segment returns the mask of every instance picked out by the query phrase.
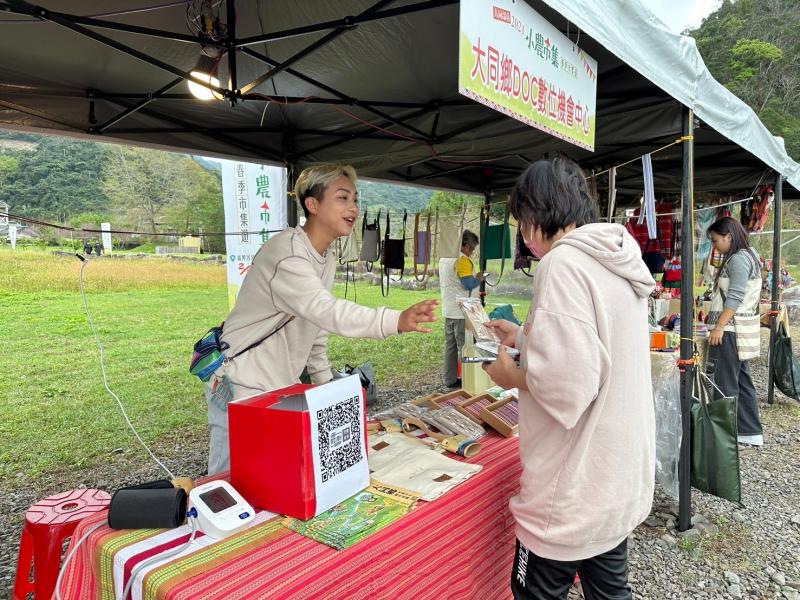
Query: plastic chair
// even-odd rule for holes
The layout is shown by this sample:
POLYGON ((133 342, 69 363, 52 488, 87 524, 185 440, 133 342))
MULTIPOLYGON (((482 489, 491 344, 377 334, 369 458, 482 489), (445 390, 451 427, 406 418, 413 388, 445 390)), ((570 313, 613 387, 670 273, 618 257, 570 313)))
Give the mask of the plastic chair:
POLYGON ((51 599, 61 565, 63 542, 73 534, 77 525, 83 518, 106 509, 110 501, 110 495, 105 491, 94 489, 79 489, 50 496, 31 506, 26 513, 22 531, 14 589, 12 600, 24 600, 32 591, 35 600, 51 599), (31 567, 33 567, 33 578, 31 579, 31 567))

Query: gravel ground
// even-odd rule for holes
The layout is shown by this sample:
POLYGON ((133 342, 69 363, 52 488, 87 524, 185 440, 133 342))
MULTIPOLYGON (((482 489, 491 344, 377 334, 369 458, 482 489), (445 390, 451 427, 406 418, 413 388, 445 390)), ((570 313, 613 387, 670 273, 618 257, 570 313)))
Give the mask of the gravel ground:
MULTIPOLYGON (((630 542, 630 576, 635 598, 653 600, 695 598, 759 598, 800 600, 800 407, 777 392, 778 403, 772 407, 761 406, 767 441, 762 449, 745 448, 740 452, 744 507, 694 491, 693 504, 695 527, 683 536, 674 530, 678 507, 661 492, 657 490, 652 517, 632 534, 630 542)), ((106 462, 90 469, 49 473, 33 481, 7 480, 0 483, 0 598, 8 598, 13 584, 20 530, 25 510, 38 499, 57 492, 82 487, 95 487, 108 490, 163 477, 162 473, 135 446, 125 453, 110 453, 106 462)), ((196 477, 204 474, 208 440, 203 431, 160 443, 153 451, 176 473, 196 477)), ((379 400, 369 413, 442 389, 436 385, 427 384, 412 388, 379 389, 379 400)), ((756 389, 766 390, 767 371, 764 358, 752 363, 756 389)), ((800 328, 796 328, 794 339, 800 339, 800 328)), ((569 598, 579 598, 580 594, 573 591, 569 598)))

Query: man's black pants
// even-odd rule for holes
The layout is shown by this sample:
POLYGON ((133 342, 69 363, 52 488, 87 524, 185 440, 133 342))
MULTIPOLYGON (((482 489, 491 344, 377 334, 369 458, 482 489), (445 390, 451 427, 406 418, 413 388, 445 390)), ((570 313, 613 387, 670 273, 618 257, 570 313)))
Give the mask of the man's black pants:
POLYGON ((633 597, 628 582, 628 557, 627 538, 613 550, 591 558, 575 561, 558 561, 539 557, 528 550, 517 540, 515 560, 512 572, 512 591, 515 599, 536 600, 559 600, 567 598, 569 590, 575 578, 576 573, 580 575, 585 600, 629 600, 633 597))

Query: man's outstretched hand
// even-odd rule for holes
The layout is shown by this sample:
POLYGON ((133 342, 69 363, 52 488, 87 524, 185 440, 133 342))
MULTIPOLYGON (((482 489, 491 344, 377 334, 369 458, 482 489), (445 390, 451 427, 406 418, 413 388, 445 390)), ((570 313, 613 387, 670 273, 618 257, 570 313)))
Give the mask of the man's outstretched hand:
POLYGON ((402 312, 398 324, 398 333, 413 332, 430 333, 432 329, 422 326, 422 324, 437 321, 435 310, 439 303, 439 300, 426 300, 413 305, 402 312))

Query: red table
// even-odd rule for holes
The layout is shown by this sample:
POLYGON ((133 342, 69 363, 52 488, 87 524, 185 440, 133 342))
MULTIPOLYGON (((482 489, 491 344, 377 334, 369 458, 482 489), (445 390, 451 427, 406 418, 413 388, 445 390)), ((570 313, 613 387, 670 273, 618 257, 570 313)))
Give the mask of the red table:
MULTIPOLYGON (((505 439, 491 432, 484 440, 482 452, 471 461, 485 468, 435 502, 421 502, 410 514, 352 547, 340 552, 279 526, 274 520, 195 552, 195 561, 176 558, 171 577, 163 576, 160 583, 146 579, 147 597, 163 599, 235 598, 509 598, 514 545, 514 524, 507 502, 519 490, 520 467, 517 438, 505 439), (233 541, 250 531, 249 538, 233 541)), ((162 530, 115 531, 103 526, 90 534, 69 565, 60 588, 64 599, 114 598, 110 568, 115 553, 125 548, 126 536, 145 537, 167 534, 162 530)), ((105 512, 85 519, 76 530, 73 543, 106 518, 105 512)))

